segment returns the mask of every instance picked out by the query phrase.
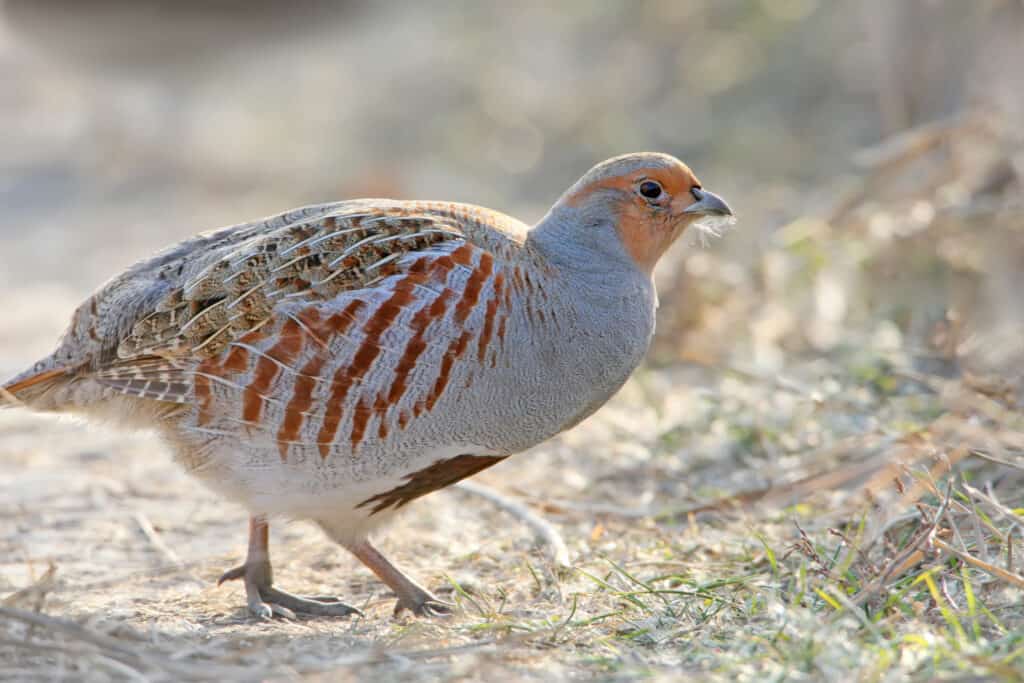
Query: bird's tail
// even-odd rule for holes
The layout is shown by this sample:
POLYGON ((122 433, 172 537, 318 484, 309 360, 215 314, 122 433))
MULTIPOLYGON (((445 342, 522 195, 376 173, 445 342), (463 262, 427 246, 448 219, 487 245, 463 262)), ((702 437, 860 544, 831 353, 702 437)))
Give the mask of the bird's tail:
POLYGON ((19 406, 36 407, 46 395, 65 381, 69 373, 67 369, 62 367, 43 370, 34 368, 15 377, 0 387, 0 408, 19 406))

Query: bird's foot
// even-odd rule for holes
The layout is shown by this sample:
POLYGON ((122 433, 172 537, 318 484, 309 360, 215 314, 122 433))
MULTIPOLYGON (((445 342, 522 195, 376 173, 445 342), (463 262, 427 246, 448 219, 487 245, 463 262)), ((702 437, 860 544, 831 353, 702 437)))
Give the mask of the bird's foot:
POLYGON ((252 565, 244 564, 227 571, 218 579, 218 586, 226 581, 241 579, 245 584, 248 608, 251 614, 262 620, 270 620, 275 616, 291 619, 295 619, 297 614, 320 616, 345 617, 353 614, 364 615, 360 610, 343 602, 335 596, 298 596, 272 587, 272 574, 269 562, 252 565))
POLYGON ((347 549, 351 552, 396 593, 398 600, 394 612, 395 617, 407 609, 416 616, 441 617, 452 615, 455 606, 441 601, 394 566, 366 539, 360 542, 346 545, 347 549))

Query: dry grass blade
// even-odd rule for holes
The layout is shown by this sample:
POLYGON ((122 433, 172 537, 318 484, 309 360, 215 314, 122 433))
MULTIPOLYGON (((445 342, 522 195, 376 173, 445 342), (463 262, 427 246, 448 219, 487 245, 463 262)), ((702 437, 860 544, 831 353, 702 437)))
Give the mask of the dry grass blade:
MULTIPOLYGON (((890 579, 900 576, 923 560, 925 556, 921 549, 930 539, 934 539, 936 530, 949 509, 952 493, 952 483, 949 483, 942 503, 931 521, 919 528, 901 553, 890 561, 875 580, 865 587, 850 599, 851 604, 859 606, 864 604, 874 596, 886 589, 890 579)), ((904 498, 905 502, 915 501, 915 498, 904 498)), ((904 496, 910 495, 914 491, 905 491, 904 496)))
POLYGON ((932 542, 936 547, 955 555, 964 561, 1020 589, 1024 590, 1024 577, 1021 576, 975 557, 965 552, 959 550, 938 538, 933 538, 932 542))
POLYGON ((991 496, 977 489, 964 482, 963 489, 973 497, 985 503, 1001 515, 1020 523, 1024 523, 1024 517, 996 500, 991 496))

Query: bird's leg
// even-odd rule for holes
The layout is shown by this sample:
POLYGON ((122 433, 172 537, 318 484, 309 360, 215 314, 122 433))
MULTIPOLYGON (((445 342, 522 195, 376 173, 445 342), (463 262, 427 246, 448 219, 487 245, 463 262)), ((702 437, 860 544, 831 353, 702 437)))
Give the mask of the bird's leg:
POLYGON ((297 596, 272 587, 273 575, 269 552, 269 526, 264 515, 252 515, 249 521, 249 544, 245 563, 224 573, 218 581, 218 585, 228 580, 243 579, 245 587, 248 607, 252 614, 262 619, 269 619, 276 615, 292 618, 298 613, 320 616, 347 616, 353 614, 362 614, 360 610, 346 604, 332 596, 297 596))
POLYGON ((396 615, 406 609, 418 616, 445 616, 451 614, 452 606, 441 601, 411 579, 392 564, 366 540, 345 547, 350 551, 382 581, 394 591, 398 598, 395 610, 396 615))

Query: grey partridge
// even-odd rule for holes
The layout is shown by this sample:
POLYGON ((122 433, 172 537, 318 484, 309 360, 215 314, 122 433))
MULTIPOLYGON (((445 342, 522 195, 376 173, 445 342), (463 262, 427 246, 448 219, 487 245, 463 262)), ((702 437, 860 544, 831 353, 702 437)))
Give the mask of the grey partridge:
POLYGON ((56 351, 4 385, 8 393, 32 409, 98 415, 160 432, 181 465, 218 493, 245 506, 251 514, 246 562, 221 578, 243 580, 251 613, 266 619, 276 614, 347 615, 357 610, 332 597, 298 597, 274 587, 268 548, 268 517, 310 519, 370 568, 398 596, 397 608, 424 614, 445 612, 446 606, 388 562, 368 541, 369 534, 412 500, 492 466, 577 424, 610 399, 642 360, 654 331, 656 294, 651 271, 666 249, 692 224, 704 229, 733 215, 724 200, 704 189, 689 168, 668 154, 644 153, 615 157, 596 166, 575 183, 534 227, 483 207, 443 202, 364 199, 318 205, 196 236, 138 263, 105 285, 78 308, 56 351))

